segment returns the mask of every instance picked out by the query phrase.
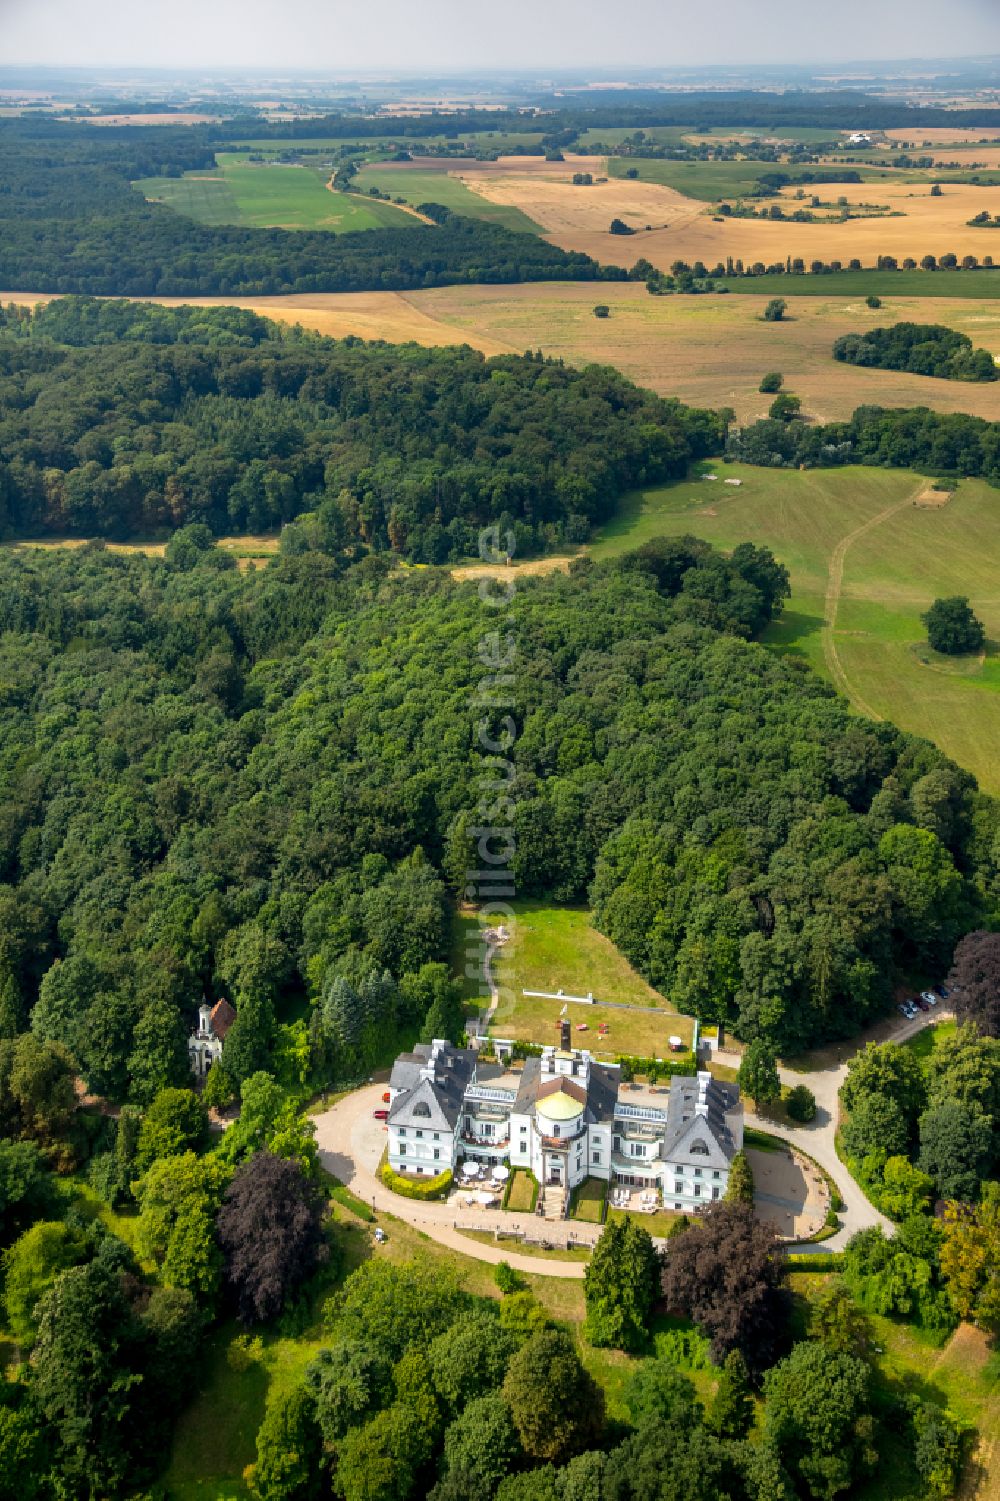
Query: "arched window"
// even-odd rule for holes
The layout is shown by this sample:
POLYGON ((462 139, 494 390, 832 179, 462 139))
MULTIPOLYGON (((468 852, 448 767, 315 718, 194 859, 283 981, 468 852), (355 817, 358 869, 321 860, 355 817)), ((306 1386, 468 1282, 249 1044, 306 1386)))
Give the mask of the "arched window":
POLYGON ((429 1105, 423 1101, 418 1101, 413 1108, 413 1116, 420 1118, 430 1118, 431 1113, 429 1105))
POLYGON ((697 1138, 691 1144, 690 1150, 693 1155, 709 1155, 709 1148, 703 1139, 697 1138))

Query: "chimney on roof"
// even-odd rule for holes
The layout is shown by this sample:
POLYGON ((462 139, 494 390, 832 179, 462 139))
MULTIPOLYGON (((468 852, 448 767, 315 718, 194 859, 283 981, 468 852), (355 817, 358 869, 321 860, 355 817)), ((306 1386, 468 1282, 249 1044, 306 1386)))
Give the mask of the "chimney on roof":
POLYGON ((698 1093, 695 1109, 696 1114, 703 1116, 708 1116, 708 1089, 712 1079, 711 1072, 702 1070, 697 1073, 698 1093))

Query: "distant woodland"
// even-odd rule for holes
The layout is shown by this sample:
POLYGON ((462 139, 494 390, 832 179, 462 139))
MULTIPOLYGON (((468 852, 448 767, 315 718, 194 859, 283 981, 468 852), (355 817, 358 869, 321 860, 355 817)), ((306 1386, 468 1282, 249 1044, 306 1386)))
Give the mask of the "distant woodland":
POLYGON ((174 309, 66 298, 32 312, 15 306, 0 312, 0 527, 7 535, 59 534, 125 536, 198 520, 217 533, 270 530, 309 512, 330 549, 359 546, 430 563, 476 554, 478 527, 492 521, 512 530, 518 554, 586 540, 593 525, 609 517, 626 489, 683 475, 691 460, 720 449, 724 426, 718 417, 642 391, 610 367, 575 368, 531 354, 487 359, 469 347, 427 348, 332 340, 288 331, 240 310, 174 309))
POLYGON ((446 228, 437 224, 334 235, 327 232, 200 226, 164 205, 147 203, 130 185, 134 179, 212 167, 215 153, 202 132, 131 127, 90 130, 78 126, 16 120, 0 122, 0 286, 41 291, 123 295, 274 294, 286 292, 408 289, 457 283, 624 278, 620 268, 603 269, 585 254, 563 251, 533 235, 517 234, 491 222, 448 216, 446 228))

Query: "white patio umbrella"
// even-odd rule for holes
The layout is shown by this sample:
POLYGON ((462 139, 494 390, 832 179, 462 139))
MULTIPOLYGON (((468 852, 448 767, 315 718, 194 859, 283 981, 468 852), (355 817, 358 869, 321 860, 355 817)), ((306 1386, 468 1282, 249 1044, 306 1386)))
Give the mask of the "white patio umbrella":
POLYGON ((493 1176, 498 1180, 502 1182, 508 1178, 510 1169, 506 1166, 501 1164, 494 1168, 493 1176))

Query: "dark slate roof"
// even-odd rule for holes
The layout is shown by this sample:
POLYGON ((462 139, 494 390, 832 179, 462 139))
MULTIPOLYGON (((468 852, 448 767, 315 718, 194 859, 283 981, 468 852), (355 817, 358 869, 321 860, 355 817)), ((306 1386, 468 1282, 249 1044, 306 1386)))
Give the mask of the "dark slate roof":
POLYGON ((663 1159, 700 1166, 727 1167, 736 1153, 737 1148, 726 1119, 726 1113, 739 1105, 739 1092, 736 1087, 714 1079, 708 1085, 706 1093, 707 1114, 699 1115, 696 1110, 700 1087, 698 1078, 674 1076, 667 1105, 667 1127, 661 1151, 663 1159), (694 1142, 702 1142, 708 1151, 694 1153, 691 1149, 694 1142))
POLYGON ((539 1057, 527 1057, 524 1063, 518 1091, 513 1108, 514 1113, 528 1114, 534 1106, 541 1081, 541 1063, 539 1057))
POLYGON ((390 1079, 390 1087, 398 1092, 390 1108, 389 1121, 395 1125, 413 1125, 436 1129, 453 1130, 460 1116, 465 1092, 475 1068, 475 1053, 470 1049, 458 1049, 447 1043, 433 1056, 432 1046, 418 1044, 411 1055, 402 1055, 396 1060, 390 1079), (433 1077, 422 1078, 421 1074, 433 1064, 433 1077))
POLYGON ((592 1064, 590 1072, 587 1118, 589 1123, 603 1124, 613 1121, 614 1109, 617 1102, 621 1076, 619 1068, 600 1064, 592 1064))

